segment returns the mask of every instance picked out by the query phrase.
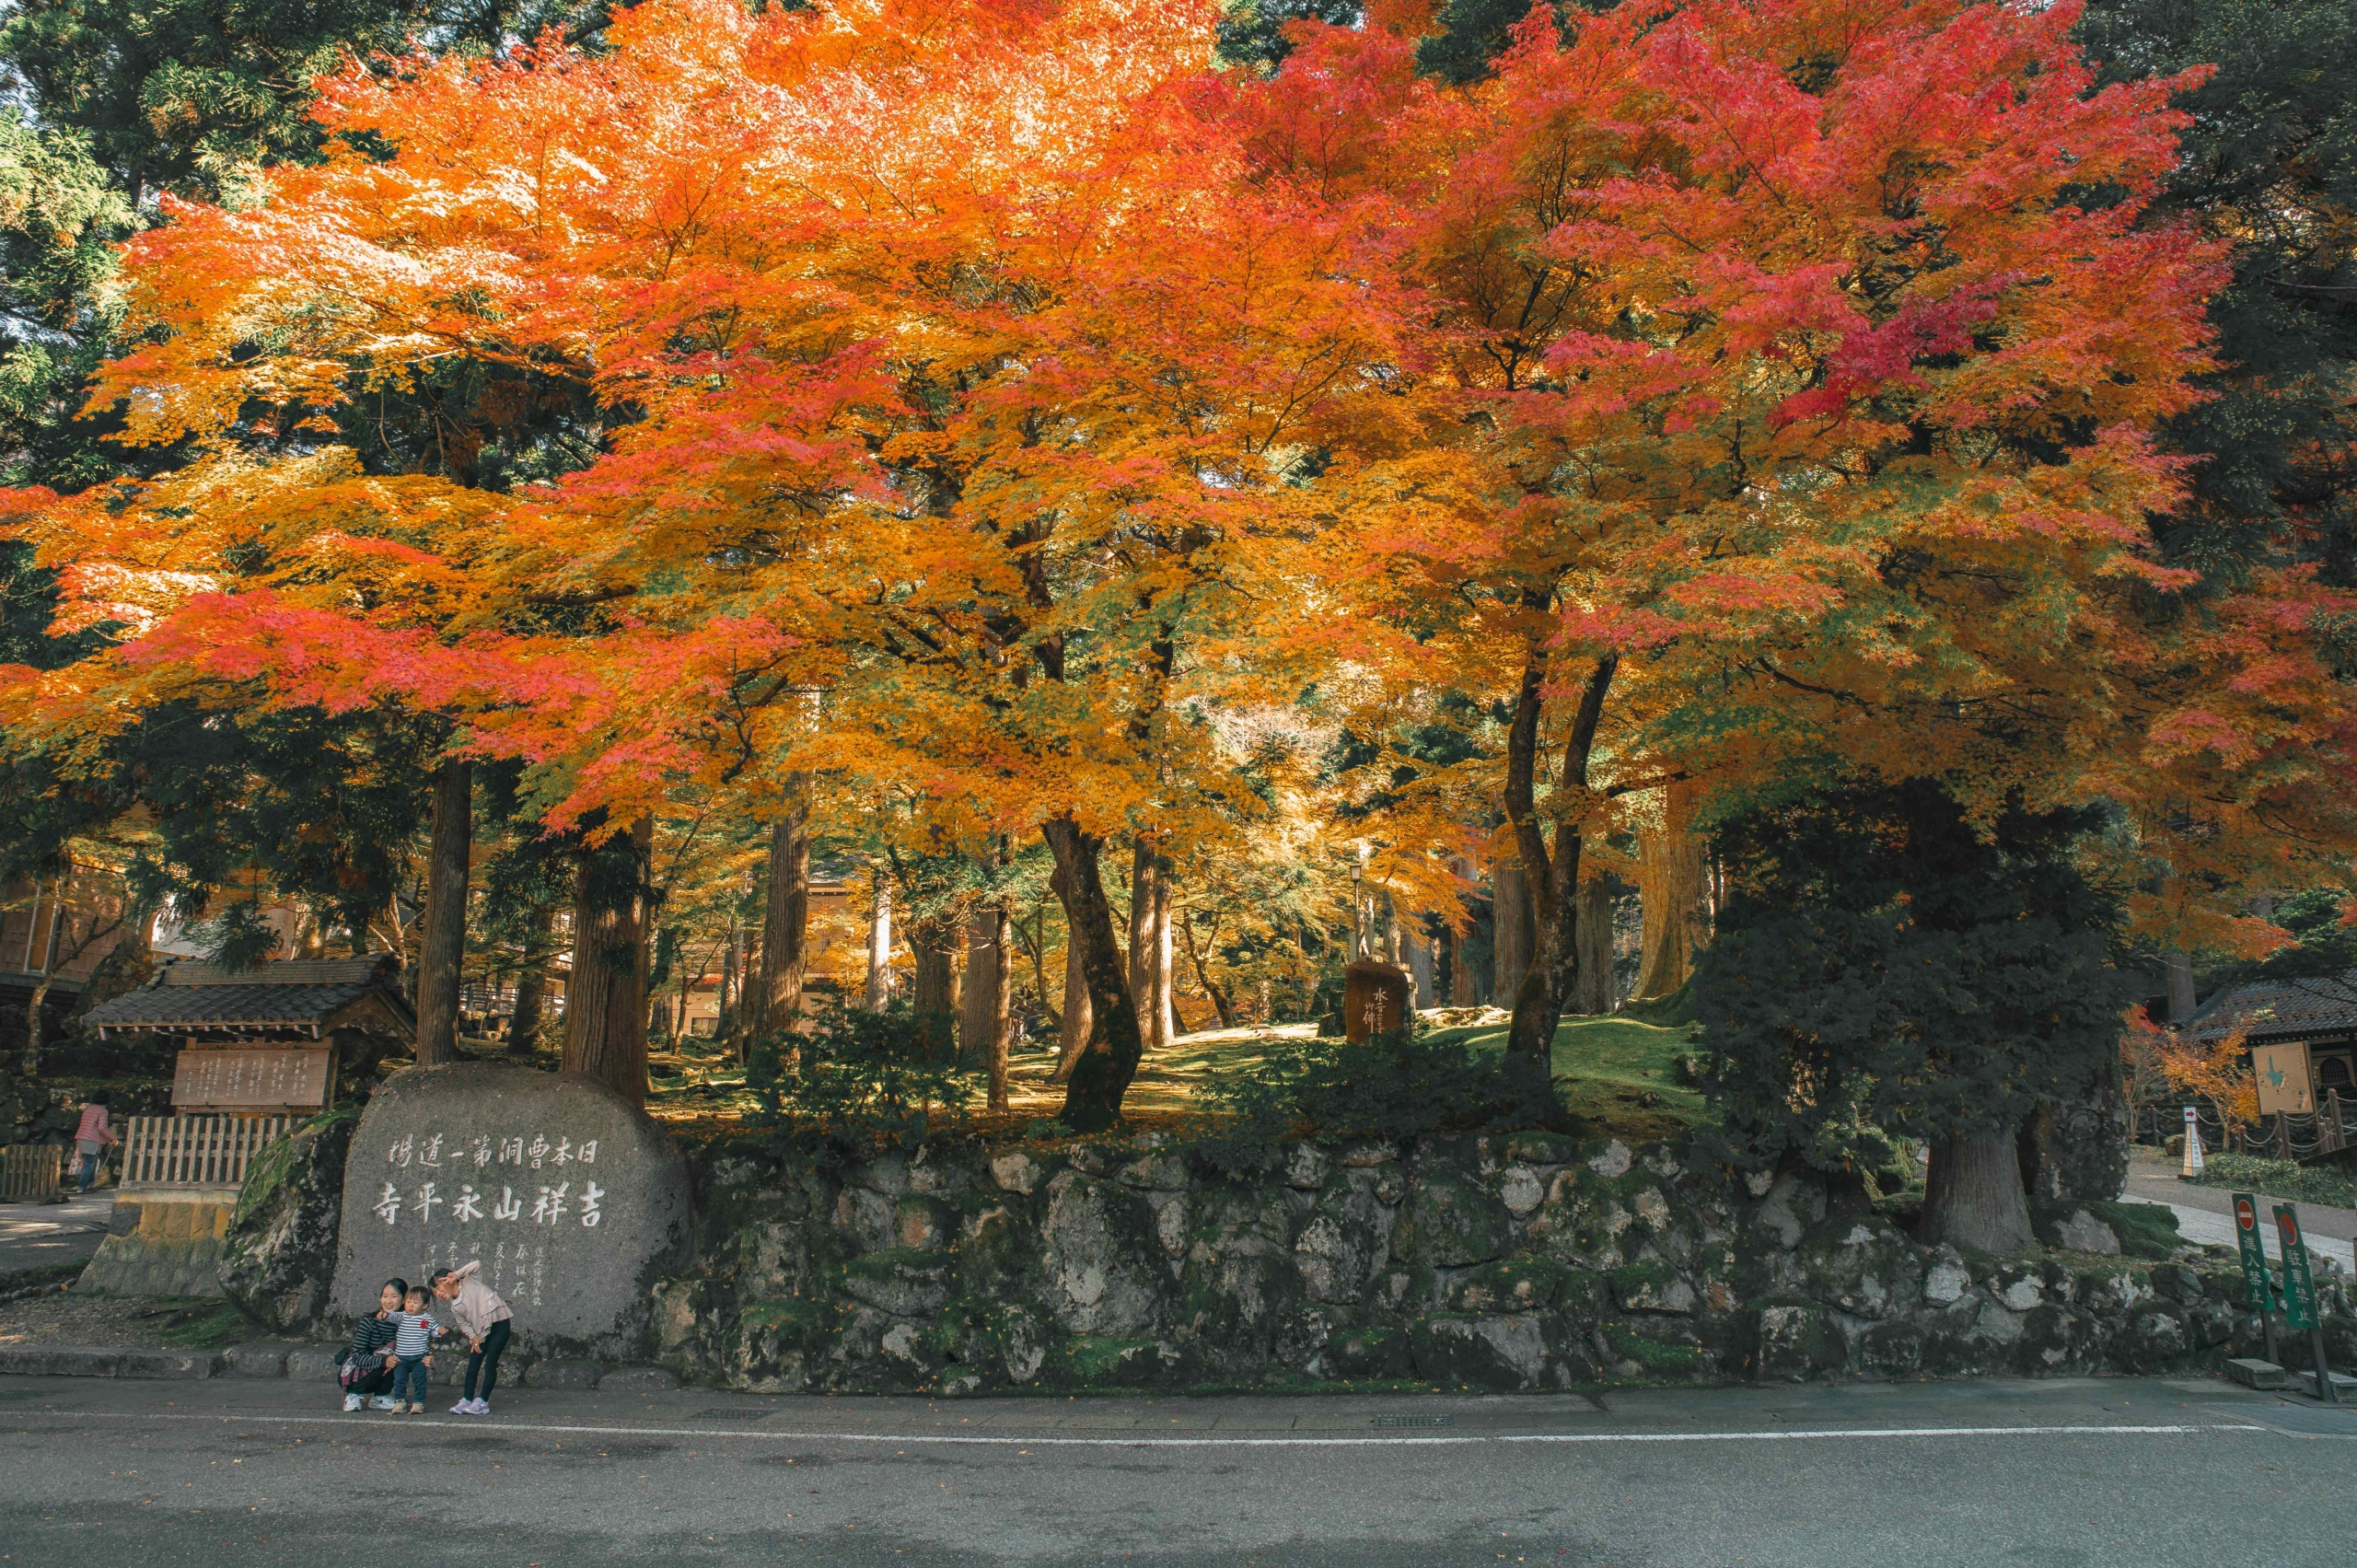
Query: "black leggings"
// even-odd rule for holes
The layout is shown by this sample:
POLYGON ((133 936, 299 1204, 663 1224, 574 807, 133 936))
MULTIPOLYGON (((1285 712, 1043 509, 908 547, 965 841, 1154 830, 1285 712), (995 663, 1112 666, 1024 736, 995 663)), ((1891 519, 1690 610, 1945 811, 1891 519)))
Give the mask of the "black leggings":
POLYGON ((480 1351, 470 1351, 464 1387, 464 1396, 470 1400, 478 1397, 478 1372, 482 1377, 480 1396, 487 1400, 496 1387, 499 1359, 510 1338, 511 1320, 503 1319, 492 1325, 482 1338, 480 1351))
POLYGON ((343 1388, 346 1394, 355 1394, 365 1397, 390 1397, 393 1387, 393 1370, 384 1365, 378 1357, 372 1355, 369 1360, 371 1369, 343 1388))

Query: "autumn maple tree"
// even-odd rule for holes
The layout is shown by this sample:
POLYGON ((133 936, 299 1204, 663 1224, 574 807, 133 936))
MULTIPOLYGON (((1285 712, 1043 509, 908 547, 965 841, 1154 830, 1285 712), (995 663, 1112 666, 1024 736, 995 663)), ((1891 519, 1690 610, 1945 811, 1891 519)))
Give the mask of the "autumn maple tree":
MULTIPOLYGON (((61 627, 105 636, 100 652, 7 685, 10 726, 66 751, 159 697, 436 714, 453 729, 444 766, 505 759, 540 821, 584 842, 567 1062, 641 1088, 653 825, 689 798, 765 822, 772 904, 760 1006, 791 1008, 814 803, 864 790, 922 850, 1003 866, 1023 840, 1045 846, 1091 1023, 1071 1063, 1066 1119, 1090 1128, 1116 1117, 1158 1007, 1104 883, 1108 843, 1131 845, 1132 925, 1190 863, 1284 830, 1287 854, 1355 854, 1400 912, 1451 919, 1465 868, 1492 853, 1527 880, 1538 930, 1510 1043, 1542 1063, 1596 936, 1594 840, 1643 819, 1678 830, 1798 766, 1939 781, 1971 810, 2116 798, 2161 841, 2265 842, 2290 813, 2316 843, 2346 839, 2334 763, 2346 719, 2312 626, 2340 605, 2297 567, 2262 564, 2191 610, 2151 527, 2185 492, 2153 433, 2196 403, 2221 249, 2150 211, 2174 155, 2179 78, 2098 86, 2072 42, 2073 6, 1709 0, 1533 13, 1488 70, 1422 71, 1435 8, 1397 0, 1351 28, 1292 23, 1273 75, 1222 64, 1210 0, 865 0, 756 15, 727 0, 656 0, 615 16, 599 48, 351 63, 319 85, 320 162, 271 168, 238 205, 177 204, 125 254, 126 304, 142 341, 96 384, 157 470, 72 494, 17 492, 11 525, 62 581, 61 627), (1331 820, 1296 831, 1303 794, 1258 760, 1255 719, 1311 691, 1357 736, 1504 703, 1501 746, 1378 760, 1413 783, 1320 796, 1331 820)), ((1956 1138, 1943 1159, 1997 1158, 1995 1143, 1956 1138)))

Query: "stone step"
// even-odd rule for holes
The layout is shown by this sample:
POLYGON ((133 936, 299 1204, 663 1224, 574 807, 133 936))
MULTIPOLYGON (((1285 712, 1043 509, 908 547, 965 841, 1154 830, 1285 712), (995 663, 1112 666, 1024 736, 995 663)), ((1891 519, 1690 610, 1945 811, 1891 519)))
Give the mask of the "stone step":
POLYGON ((180 1380, 204 1379, 220 1374, 226 1360, 220 1353, 147 1350, 129 1347, 0 1346, 0 1374, 18 1376, 86 1376, 180 1380))
POLYGON ((2283 1388, 2287 1379, 2285 1370, 2279 1365, 2258 1358, 2236 1358, 2226 1362, 2226 1372, 2234 1381, 2254 1389, 2270 1390, 2283 1388))

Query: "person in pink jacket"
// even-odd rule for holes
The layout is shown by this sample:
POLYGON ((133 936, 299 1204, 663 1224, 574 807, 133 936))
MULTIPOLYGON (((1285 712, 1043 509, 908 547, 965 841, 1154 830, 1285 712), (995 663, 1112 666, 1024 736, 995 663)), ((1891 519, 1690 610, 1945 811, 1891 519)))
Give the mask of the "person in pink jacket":
POLYGON ((109 1111, 103 1098, 94 1096, 84 1105, 75 1136, 75 1143, 79 1168, 78 1191, 87 1191, 92 1187, 102 1166, 105 1147, 117 1142, 109 1125, 109 1111))
POLYGON ((488 1400, 496 1384, 499 1359, 510 1338, 512 1313, 505 1302, 480 1280, 480 1260, 470 1260, 456 1270, 441 1270, 432 1279, 433 1295, 439 1300, 449 1304, 450 1323, 470 1344, 462 1400, 452 1407, 452 1413, 482 1415, 490 1412, 488 1400))

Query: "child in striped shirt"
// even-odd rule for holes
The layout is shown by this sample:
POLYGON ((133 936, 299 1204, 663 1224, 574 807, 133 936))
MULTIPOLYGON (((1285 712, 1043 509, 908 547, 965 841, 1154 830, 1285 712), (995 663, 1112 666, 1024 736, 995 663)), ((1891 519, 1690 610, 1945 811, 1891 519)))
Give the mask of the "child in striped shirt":
POLYGON ((429 1369, 431 1365, 431 1341, 444 1331, 435 1318, 426 1312, 427 1294, 424 1286, 412 1286, 405 1295, 405 1309, 390 1316, 396 1330, 393 1345, 395 1413, 423 1413, 429 1369))

